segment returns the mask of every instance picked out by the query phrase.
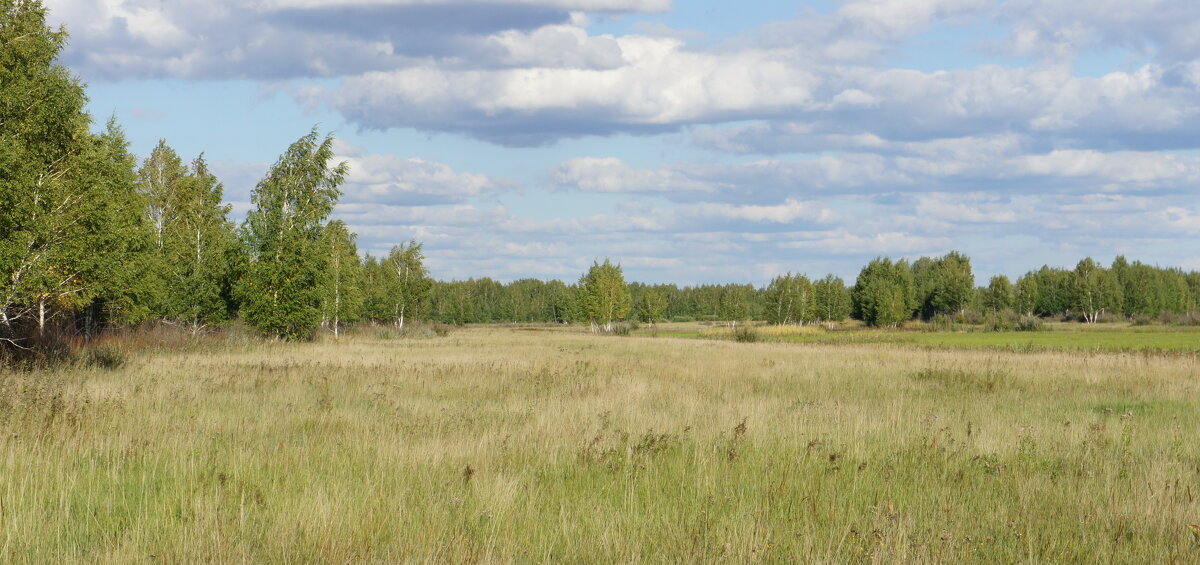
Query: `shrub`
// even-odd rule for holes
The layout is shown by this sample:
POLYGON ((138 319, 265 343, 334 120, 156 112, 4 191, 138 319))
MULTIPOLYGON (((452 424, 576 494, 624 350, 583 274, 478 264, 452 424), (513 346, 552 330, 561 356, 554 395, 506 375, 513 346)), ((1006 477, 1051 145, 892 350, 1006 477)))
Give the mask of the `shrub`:
POLYGON ((632 329, 632 325, 628 323, 617 323, 612 326, 611 334, 618 336, 627 336, 631 335, 632 329))
POLYGON ((936 331, 953 331, 957 330, 957 324, 953 318, 944 314, 939 313, 929 320, 924 329, 931 332, 936 331))
POLYGON ((1013 329, 1014 321, 1012 316, 1006 313, 1000 312, 989 314, 985 322, 985 330, 995 332, 1005 332, 1013 329))
POLYGON ((739 326, 734 330, 734 340, 740 343, 750 343, 757 342, 761 339, 758 330, 751 324, 747 323, 739 326))
POLYGON ((92 347, 88 349, 84 357, 84 363, 86 366, 95 367, 108 370, 114 370, 122 367, 125 363, 125 354, 120 348, 114 345, 105 344, 92 347))
POLYGON ((1200 326, 1200 313, 1194 312, 1193 313, 1181 314, 1177 316, 1174 322, 1176 325, 1189 326, 1200 326))
POLYGON ((1096 323, 1114 323, 1120 320, 1122 318, 1118 315, 1110 312, 1101 312, 1096 318, 1096 323))
POLYGON ((1142 314, 1140 314, 1133 317, 1131 321, 1131 325, 1136 326, 1148 326, 1154 324, 1156 321, 1152 317, 1142 314))
POLYGON ((913 379, 938 385, 944 388, 966 389, 981 392, 993 392, 1014 387, 1015 381, 1012 375, 1004 370, 990 369, 978 371, 929 367, 912 374, 913 379))
POLYGON ((1044 327, 1041 319, 1035 316, 1024 316, 1017 324, 1016 331, 1041 331, 1044 327))
POLYGON ((985 323, 984 315, 978 311, 972 310, 964 310, 966 311, 961 311, 955 314, 955 321, 960 324, 973 325, 979 325, 985 323))

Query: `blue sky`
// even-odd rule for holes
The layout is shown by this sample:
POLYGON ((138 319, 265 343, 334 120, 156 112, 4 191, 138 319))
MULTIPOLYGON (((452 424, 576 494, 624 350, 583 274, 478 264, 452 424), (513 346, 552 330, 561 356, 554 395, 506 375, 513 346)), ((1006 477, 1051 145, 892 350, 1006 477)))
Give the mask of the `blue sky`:
POLYGON ((425 243, 432 273, 439 278, 576 278, 597 257, 622 262, 629 279, 656 282, 765 282, 786 271, 852 278, 866 261, 878 255, 911 258, 960 250, 972 257, 979 285, 996 272, 1015 276, 1044 264, 1068 266, 1087 254, 1106 262, 1116 256, 1200 270, 1200 35, 1200 8, 1189 0, 855 0, 812 2, 672 2, 668 0, 265 0, 168 3, 151 0, 47 0, 53 19, 73 34, 65 60, 89 85, 90 109, 99 119, 115 114, 142 156, 162 137, 185 157, 206 153, 238 214, 245 212, 253 186, 282 150, 316 125, 335 134, 352 171, 336 214, 358 232, 360 248, 378 254, 411 237, 425 243))

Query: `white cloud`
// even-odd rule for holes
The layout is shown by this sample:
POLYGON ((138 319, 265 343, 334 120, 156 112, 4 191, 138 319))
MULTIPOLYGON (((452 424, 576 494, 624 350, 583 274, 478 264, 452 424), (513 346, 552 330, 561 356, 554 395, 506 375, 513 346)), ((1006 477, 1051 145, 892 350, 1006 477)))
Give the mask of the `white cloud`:
POLYGON ((690 192, 714 192, 717 187, 710 183, 693 180, 680 172, 664 169, 636 169, 618 158, 601 158, 583 157, 566 161, 551 171, 549 177, 556 184, 589 192, 641 192, 645 193, 683 191, 690 192))
POLYGON ((1192 0, 1093 0, 1086 2, 1071 0, 1006 0, 1000 8, 1002 16, 1012 24, 1010 46, 1021 53, 1068 59, 1093 48, 1116 48, 1129 50, 1135 53, 1151 53, 1165 61, 1187 61, 1200 55, 1200 17, 1192 0))
POLYGON ((899 39, 923 30, 932 22, 936 20, 957 18, 986 12, 995 4, 990 0, 848 0, 837 10, 837 17, 851 24, 855 28, 885 39, 899 39))
POLYGON ((507 181, 499 181, 477 173, 456 172, 448 165, 419 158, 369 153, 362 149, 339 143, 337 160, 345 161, 349 167, 342 203, 381 203, 397 205, 422 205, 455 203, 503 190, 511 184, 507 181))
POLYGON ((812 72, 789 61, 784 52, 746 51, 729 54, 706 53, 688 50, 679 40, 625 35, 615 40, 623 60, 616 68, 577 68, 543 67, 484 69, 456 69, 430 65, 368 73, 346 78, 336 89, 308 92, 309 102, 326 102, 353 121, 367 128, 411 127, 437 131, 454 131, 516 145, 544 143, 562 137, 625 130, 664 131, 684 124, 801 111, 811 105, 819 80, 812 72))
POLYGON ((933 254, 943 250, 949 250, 955 241, 948 237, 929 237, 917 236, 902 232, 884 232, 868 235, 856 234, 844 229, 838 231, 814 234, 814 238, 783 243, 781 247, 818 251, 825 253, 894 255, 915 254, 933 254))

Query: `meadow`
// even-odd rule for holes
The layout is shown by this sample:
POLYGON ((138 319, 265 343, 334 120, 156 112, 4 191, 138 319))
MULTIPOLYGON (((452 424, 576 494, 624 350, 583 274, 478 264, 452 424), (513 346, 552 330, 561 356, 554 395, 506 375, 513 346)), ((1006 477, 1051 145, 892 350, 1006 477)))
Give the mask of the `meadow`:
POLYGON ((187 563, 677 563, 681 562, 814 563, 1191 563, 1200 555, 1200 356, 1185 349, 1171 353, 1065 348, 1008 349, 964 344, 924 346, 934 331, 872 341, 769 340, 756 343, 671 337, 669 326, 654 337, 640 330, 630 337, 599 336, 577 328, 471 328, 404 340, 366 330, 341 339, 297 344, 232 337, 207 339, 185 347, 128 351, 120 367, 0 372, 0 562, 187 563))
MULTIPOLYGON (((1059 350, 1105 352, 1134 352, 1157 353, 1165 352, 1200 353, 1200 327, 1158 325, 1136 326, 1125 323, 1115 323, 1091 325, 1076 323, 1046 323, 1042 331, 990 331, 979 325, 964 325, 956 329, 941 329, 919 322, 912 322, 902 328, 870 328, 855 322, 838 324, 831 330, 820 324, 801 326, 756 326, 757 339, 764 341, 816 344, 894 344, 941 348, 996 349, 1012 351, 1050 351, 1059 350)), ((643 334, 670 337, 710 339, 732 339, 735 335, 726 323, 674 323, 660 325, 657 331, 649 327, 638 330, 643 334)))

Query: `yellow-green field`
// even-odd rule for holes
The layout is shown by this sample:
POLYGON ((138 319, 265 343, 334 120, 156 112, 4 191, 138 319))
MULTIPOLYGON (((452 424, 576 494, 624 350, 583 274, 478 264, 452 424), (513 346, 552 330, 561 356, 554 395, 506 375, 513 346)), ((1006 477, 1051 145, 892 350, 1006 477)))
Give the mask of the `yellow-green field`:
MULTIPOLYGON (((1165 351, 1200 353, 1200 326, 1132 326, 1126 323, 1089 325, 1076 323, 1047 324, 1044 331, 1021 332, 1017 331, 989 332, 978 326, 967 326, 955 331, 931 331, 917 322, 900 329, 865 328, 860 325, 842 325, 831 331, 820 325, 796 326, 760 326, 756 329, 762 340, 814 344, 903 344, 931 347, 1000 349, 1014 351, 1069 350, 1102 352, 1165 351)), ((661 324, 656 335, 667 337, 715 339, 732 339, 733 333, 726 324, 690 324, 661 324)), ((639 332, 649 336, 654 333, 652 328, 645 328, 639 332)))
POLYGON ((365 335, 313 344, 229 342, 184 351, 130 354, 124 368, 0 373, 0 562, 214 563, 689 563, 693 562, 1200 563, 1200 478, 1200 364, 1196 355, 917 347, 906 343, 740 343, 717 340, 595 336, 574 329, 530 331, 478 328, 426 339, 374 339, 365 335))

